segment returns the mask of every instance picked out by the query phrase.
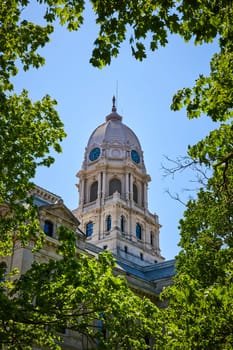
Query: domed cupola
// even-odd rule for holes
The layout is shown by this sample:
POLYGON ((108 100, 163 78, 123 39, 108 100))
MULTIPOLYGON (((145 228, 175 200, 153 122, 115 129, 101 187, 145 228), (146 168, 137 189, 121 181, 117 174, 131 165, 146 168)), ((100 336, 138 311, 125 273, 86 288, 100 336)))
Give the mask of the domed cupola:
POLYGON ((79 195, 79 206, 74 212, 81 223, 81 228, 86 234, 87 240, 96 245, 104 248, 141 265, 149 264, 162 260, 159 247, 159 224, 157 215, 150 213, 148 209, 147 193, 150 177, 146 172, 141 145, 134 132, 122 122, 122 117, 117 112, 115 104, 115 97, 113 97, 112 112, 106 116, 105 122, 96 128, 91 135, 88 141, 81 170, 77 174, 79 181, 78 185, 79 195))
POLYGON ((105 160, 109 162, 109 161, 122 162, 130 161, 136 166, 145 172, 145 169, 142 149, 139 141, 137 137, 133 131, 127 126, 122 122, 122 117, 117 112, 115 104, 115 97, 113 97, 113 101, 112 112, 106 116, 106 121, 95 129, 91 135, 88 142, 85 154, 84 160, 83 167, 91 166, 97 162, 105 160))

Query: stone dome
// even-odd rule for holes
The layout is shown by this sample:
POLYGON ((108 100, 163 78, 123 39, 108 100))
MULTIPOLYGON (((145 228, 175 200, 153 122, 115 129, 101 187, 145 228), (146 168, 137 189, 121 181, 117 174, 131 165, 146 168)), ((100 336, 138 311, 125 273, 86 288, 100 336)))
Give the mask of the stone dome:
POLYGON ((90 137, 87 146, 87 150, 90 151, 94 147, 98 146, 100 147, 108 145, 110 146, 116 144, 121 145, 130 149, 134 149, 142 154, 142 151, 140 143, 137 137, 133 131, 127 126, 122 122, 122 117, 117 113, 115 105, 115 100, 113 97, 113 102, 112 113, 106 116, 106 122, 97 127, 93 132, 90 137))

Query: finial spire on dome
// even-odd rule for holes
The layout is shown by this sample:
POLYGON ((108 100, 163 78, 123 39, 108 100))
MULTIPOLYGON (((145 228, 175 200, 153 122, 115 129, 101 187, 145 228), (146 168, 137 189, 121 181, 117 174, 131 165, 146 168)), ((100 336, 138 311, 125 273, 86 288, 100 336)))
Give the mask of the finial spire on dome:
POLYGON ((112 101, 113 105, 112 108, 112 112, 116 112, 116 110, 117 110, 115 105, 116 99, 114 95, 113 96, 112 101))
POLYGON ((113 96, 112 101, 112 112, 108 115, 106 117, 106 121, 114 120, 118 120, 120 121, 122 120, 122 116, 121 116, 117 113, 117 109, 115 103, 116 103, 116 99, 115 96, 113 96))

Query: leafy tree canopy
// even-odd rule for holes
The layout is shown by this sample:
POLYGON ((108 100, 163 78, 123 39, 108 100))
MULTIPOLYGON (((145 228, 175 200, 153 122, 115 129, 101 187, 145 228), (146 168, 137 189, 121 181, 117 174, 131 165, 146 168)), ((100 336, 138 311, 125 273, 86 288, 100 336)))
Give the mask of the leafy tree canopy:
MULTIPOLYGON (((233 323, 232 304, 233 229, 232 212, 233 199, 232 194, 233 180, 232 176, 233 164, 233 127, 232 123, 233 91, 233 70, 232 17, 233 11, 232 2, 218 3, 218 10, 214 19, 219 42, 219 52, 214 55, 210 63, 210 75, 206 77, 200 75, 193 88, 185 88, 179 91, 173 98, 172 109, 177 110, 186 106, 187 115, 190 119, 198 117, 204 114, 210 117, 216 124, 216 129, 212 131, 202 140, 187 149, 190 161, 203 167, 209 169, 209 178, 202 179, 200 188, 196 197, 188 202, 184 213, 184 217, 180 222, 180 231, 181 237, 180 244, 181 250, 177 258, 177 274, 174 285, 164 293, 170 300, 170 304, 166 312, 167 316, 167 330, 166 335, 168 348, 203 349, 231 349, 233 341, 231 327, 228 326, 233 323)), ((210 13, 213 4, 209 3, 210 13)))

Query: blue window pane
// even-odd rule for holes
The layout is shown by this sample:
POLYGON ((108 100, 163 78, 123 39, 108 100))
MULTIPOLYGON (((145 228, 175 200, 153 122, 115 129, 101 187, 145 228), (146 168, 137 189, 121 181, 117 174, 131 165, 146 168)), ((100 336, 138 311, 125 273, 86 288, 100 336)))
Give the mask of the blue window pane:
POLYGON ((86 226, 86 237, 90 237, 93 233, 93 222, 89 222, 86 226))
POLYGON ((136 227, 136 238, 140 240, 142 239, 142 229, 140 224, 137 224, 136 227))
POLYGON ((107 218, 107 231, 110 231, 111 229, 111 218, 110 214, 107 218))
POLYGON ((49 236, 52 237, 53 233, 53 223, 51 221, 47 220, 46 220, 44 224, 44 233, 49 236))

